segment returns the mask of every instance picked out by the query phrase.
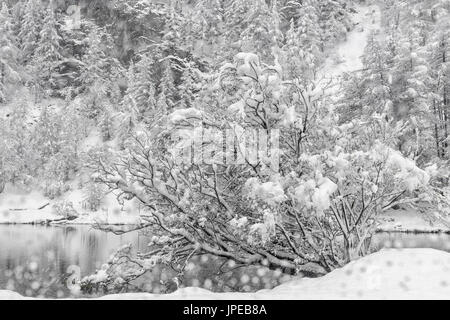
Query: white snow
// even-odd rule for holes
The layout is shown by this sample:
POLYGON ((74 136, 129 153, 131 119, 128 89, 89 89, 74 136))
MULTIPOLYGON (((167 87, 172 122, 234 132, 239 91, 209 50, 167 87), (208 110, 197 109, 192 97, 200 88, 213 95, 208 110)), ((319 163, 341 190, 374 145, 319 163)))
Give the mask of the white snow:
POLYGON ((357 71, 363 69, 362 57, 367 43, 368 37, 371 33, 381 29, 381 13, 378 5, 371 5, 367 6, 361 5, 354 5, 357 12, 353 16, 353 21, 355 25, 355 28, 347 34, 347 39, 338 45, 334 51, 336 52, 337 58, 332 56, 328 58, 323 67, 323 73, 326 78, 336 78, 345 73, 357 71))
POLYGON ((20 188, 11 186, 9 183, 4 192, 0 194, 0 224, 30 224, 53 223, 78 224, 126 225, 140 224, 141 222, 139 206, 133 201, 126 201, 124 206, 119 205, 114 195, 110 193, 103 198, 100 208, 97 212, 89 211, 83 208, 84 196, 82 190, 75 190, 67 192, 61 199, 57 199, 51 200, 47 198, 40 192, 35 190, 29 191, 25 191, 20 188), (62 217, 55 214, 52 206, 59 200, 64 200, 72 202, 75 210, 80 215, 77 219, 69 221, 59 221, 62 217))
MULTIPOLYGON (((99 298, 111 300, 144 299, 148 300, 169 299, 178 300, 182 299, 197 300, 223 300, 227 299, 246 300, 280 299, 287 300, 330 299, 336 300, 351 299, 447 299, 450 295, 450 253, 432 249, 386 249, 355 261, 320 278, 299 278, 291 280, 271 290, 266 289, 255 293, 215 293, 199 288, 183 288, 171 294, 163 295, 159 294, 137 293, 110 295, 99 298)), ((27 299, 10 291, 0 291, 0 299, 27 299)))
POLYGON ((169 116, 170 122, 175 123, 185 121, 190 119, 199 120, 202 118, 202 112, 199 110, 195 108, 186 108, 184 109, 179 109, 172 112, 169 116))
POLYGON ((396 210, 390 210, 381 214, 379 225, 377 229, 378 231, 391 232, 408 232, 431 233, 450 232, 450 223, 445 220, 437 213, 430 212, 422 213, 416 210, 410 209, 404 209, 403 208, 396 210))
POLYGON ((273 182, 271 181, 263 183, 260 183, 257 178, 250 178, 245 185, 249 192, 249 197, 254 199, 258 199, 272 205, 283 201, 287 198, 282 187, 279 182, 273 182))

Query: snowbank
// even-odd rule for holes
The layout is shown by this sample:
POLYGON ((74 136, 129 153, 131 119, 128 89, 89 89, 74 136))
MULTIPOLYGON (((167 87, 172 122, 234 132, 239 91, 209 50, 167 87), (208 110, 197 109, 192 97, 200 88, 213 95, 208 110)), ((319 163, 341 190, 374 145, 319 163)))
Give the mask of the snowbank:
MULTIPOLYGON (((101 299, 123 300, 132 299, 146 299, 150 300, 165 299, 215 300, 228 299, 250 300, 257 299, 286 299, 296 300, 319 299, 448 299, 450 295, 450 253, 432 249, 386 249, 353 262, 342 268, 334 271, 323 277, 314 279, 294 279, 271 290, 263 290, 256 293, 213 293, 207 290, 198 288, 185 288, 168 295, 145 294, 141 293, 111 295, 102 297, 101 299)), ((0 299, 16 299, 21 297, 14 293, 7 291, 0 291, 0 299)))
POLYGON ((11 223, 23 224, 36 223, 40 223, 49 220, 54 220, 62 218, 53 213, 49 200, 45 198, 42 194, 36 191, 28 192, 22 192, 21 190, 7 186, 5 192, 0 194, 0 224, 11 223))
POLYGON ((319 299, 446 299, 450 297, 450 253, 431 249, 387 249, 353 262, 342 268, 334 271, 324 277, 313 279, 299 279, 290 281, 271 290, 265 290, 255 293, 212 293, 204 289, 186 288, 169 295, 136 294, 114 295, 106 296, 101 299, 246 299, 292 299, 296 300, 319 299))

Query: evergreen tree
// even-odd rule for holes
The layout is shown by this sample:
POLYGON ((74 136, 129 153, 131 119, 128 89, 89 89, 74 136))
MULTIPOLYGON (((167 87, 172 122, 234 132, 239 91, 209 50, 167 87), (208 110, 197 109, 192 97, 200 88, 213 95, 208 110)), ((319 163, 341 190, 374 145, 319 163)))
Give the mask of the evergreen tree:
POLYGON ((449 148, 450 126, 450 43, 450 26, 448 22, 449 15, 444 15, 442 20, 440 20, 433 31, 431 32, 430 43, 428 47, 428 56, 430 68, 430 73, 432 80, 430 87, 432 94, 431 104, 434 117, 434 131, 437 153, 440 158, 447 158, 450 152, 449 148))
POLYGON ((298 11, 299 17, 297 24, 298 28, 299 44, 303 49, 313 55, 318 57, 320 49, 322 45, 320 40, 320 36, 321 32, 319 25, 319 19, 316 7, 315 8, 312 1, 305 1, 301 6, 298 11))
POLYGON ((321 34, 322 38, 321 43, 322 45, 321 48, 324 52, 326 43, 332 44, 337 40, 345 37, 347 31, 350 27, 350 21, 343 1, 339 0, 313 0, 316 4, 318 12, 318 21, 320 26, 322 30, 321 34))
POLYGON ((176 92, 173 72, 170 59, 166 59, 163 64, 162 77, 159 86, 159 92, 157 104, 159 109, 164 110, 168 110, 172 109, 175 105, 176 100, 175 93, 176 92))
POLYGON ((6 87, 8 83, 16 83, 20 78, 18 71, 18 64, 17 60, 18 50, 12 27, 12 18, 6 3, 3 3, 0 13, 0 103, 5 102, 7 98, 6 93, 6 87))
POLYGON ((193 90, 194 90, 194 80, 192 72, 192 70, 189 65, 183 71, 181 79, 181 83, 178 87, 178 91, 180 92, 180 108, 188 108, 193 107, 193 103, 195 98, 193 90))
POLYGON ((283 36, 280 28, 281 22, 280 16, 278 12, 277 1, 273 1, 271 7, 263 0, 232 0, 227 7, 226 24, 227 28, 226 38, 226 42, 231 45, 227 50, 231 49, 230 58, 240 51, 247 52, 256 52, 260 53, 263 59, 272 62, 274 58, 272 54, 274 48, 276 48, 281 44, 283 36))
POLYGON ((315 71, 318 66, 318 59, 317 52, 312 52, 308 46, 304 44, 305 38, 296 26, 294 21, 292 18, 290 27, 285 36, 286 41, 282 51, 282 61, 284 68, 287 72, 287 76, 291 79, 299 79, 304 84, 313 79, 315 71))
POLYGON ((43 10, 41 2, 38 0, 28 0, 25 8, 19 34, 19 38, 21 42, 22 58, 23 63, 27 63, 31 61, 34 55, 40 36, 40 32, 42 28, 43 21, 42 12, 43 10))
POLYGON ((54 10, 54 6, 52 1, 49 2, 44 18, 43 25, 34 55, 34 62, 36 69, 36 71, 39 75, 40 81, 44 81, 47 82, 50 88, 55 88, 57 78, 56 69, 63 58, 62 54, 61 39, 58 29, 59 27, 54 10))
POLYGON ((156 105, 154 77, 153 69, 154 61, 148 54, 144 54, 141 59, 136 65, 137 72, 135 80, 133 84, 132 92, 137 109, 141 117, 146 113, 152 110, 156 109, 156 105))
MULTIPOLYGON (((200 0, 196 5, 196 17, 197 17, 201 32, 201 39, 205 41, 208 45, 219 44, 222 39, 221 38, 224 32, 224 19, 225 11, 223 6, 225 1, 217 0, 200 0)), ((219 51, 218 48, 213 51, 219 51)))
POLYGON ((367 45, 365 49, 363 60, 364 69, 362 73, 362 80, 365 90, 364 94, 365 98, 362 103, 364 110, 361 111, 369 117, 375 113, 389 113, 392 117, 392 106, 391 89, 392 75, 387 64, 389 57, 386 46, 380 43, 373 32, 369 37, 367 45))
POLYGON ((123 75, 123 68, 120 63, 113 55, 114 42, 109 34, 104 28, 100 28, 92 25, 87 35, 87 40, 88 46, 81 60, 82 67, 78 79, 81 85, 78 91, 84 94, 86 99, 86 113, 91 118, 95 118, 100 115, 104 105, 110 102, 118 105, 122 99, 119 86, 119 80, 123 75))

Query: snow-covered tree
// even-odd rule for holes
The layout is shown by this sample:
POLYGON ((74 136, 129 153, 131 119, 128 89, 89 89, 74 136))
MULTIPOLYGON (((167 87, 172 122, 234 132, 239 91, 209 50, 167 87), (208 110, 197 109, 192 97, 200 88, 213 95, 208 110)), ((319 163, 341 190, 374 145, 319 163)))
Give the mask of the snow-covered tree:
POLYGON ((433 80, 430 87, 432 94, 432 99, 431 104, 434 117, 434 132, 437 154, 440 157, 448 159, 449 151, 449 130, 450 120, 448 111, 450 103, 449 97, 450 87, 450 44, 448 40, 450 34, 447 20, 443 19, 433 32, 431 38, 429 46, 429 56, 430 72, 433 80))
POLYGON ((192 66, 187 66, 183 71, 181 79, 181 83, 178 87, 180 94, 180 99, 179 108, 188 108, 193 107, 193 105, 195 98, 194 92, 195 76, 191 67, 192 66))
POLYGON ((88 117, 95 118, 100 115, 105 104, 111 103, 118 104, 122 98, 120 94, 119 81, 124 75, 123 67, 114 55, 114 49, 113 40, 106 30, 97 26, 92 25, 87 35, 88 46, 85 53, 81 58, 82 67, 77 81, 80 82, 79 92, 84 94, 86 107, 85 112, 88 117))
POLYGON ((272 50, 280 45, 283 36, 280 27, 281 23, 277 5, 277 1, 273 1, 270 6, 263 0, 252 1, 246 0, 232 0, 227 7, 226 23, 228 32, 226 36, 228 44, 234 47, 233 55, 239 51, 258 52, 264 60, 273 61, 272 50))
POLYGON ((2 185, 9 182, 20 185, 29 183, 34 173, 32 166, 35 156, 29 142, 32 136, 28 123, 27 114, 29 107, 25 101, 20 100, 12 103, 13 109, 7 120, 2 121, 2 138, 0 142, 0 148, 2 152, 0 152, 0 177, 2 185))
POLYGON ((281 56, 281 62, 285 67, 289 66, 288 73, 289 78, 295 78, 305 80, 314 78, 314 74, 317 70, 319 64, 320 58, 316 49, 314 46, 310 46, 304 41, 310 41, 305 39, 304 35, 295 25, 294 21, 292 19, 291 25, 285 36, 286 41, 281 56))
MULTIPOLYGON (((135 258, 126 253, 127 260, 140 266, 127 276, 138 277, 157 264, 168 264, 181 273, 192 257, 206 254, 229 259, 243 265, 265 264, 273 268, 281 268, 292 273, 307 272, 318 274, 332 270, 366 253, 380 213, 399 203, 414 203, 421 200, 416 195, 428 192, 429 175, 400 153, 373 139, 355 139, 349 134, 353 129, 347 126, 337 127, 321 100, 320 91, 309 90, 295 82, 283 82, 283 70, 278 66, 263 65, 257 55, 241 52, 233 62, 221 68, 214 96, 222 101, 220 109, 206 106, 172 110, 168 117, 163 117, 149 130, 130 139, 126 150, 112 158, 100 157, 95 164, 97 181, 121 192, 122 197, 128 199, 135 198, 147 207, 148 215, 144 218, 154 234, 151 244, 155 251, 135 258), (232 159, 240 158, 244 161, 227 163, 221 158, 222 140, 206 131, 200 144, 216 146, 215 162, 207 161, 180 163, 172 151, 180 145, 170 138, 174 132, 183 132, 188 128, 195 129, 200 122, 209 127, 204 129, 220 128, 232 132, 232 159), (238 127, 248 130, 259 130, 269 135, 272 130, 280 130, 279 148, 272 145, 280 154, 279 168, 271 166, 264 154, 243 151, 238 127), (304 111, 315 108, 316 116, 306 115, 304 111)), ((105 272, 102 285, 113 286, 118 275, 113 262, 105 272)), ((91 278, 87 278, 82 286, 89 287, 91 278)), ((354 123, 355 127, 365 130, 361 123, 354 123)))
POLYGON ((35 73, 39 74, 39 81, 45 82, 47 87, 51 88, 55 88, 57 76, 57 68, 63 58, 62 52, 61 41, 62 40, 59 34, 59 24, 56 18, 53 2, 51 0, 44 14, 43 25, 34 53, 33 63, 36 69, 35 73))
POLYGON ((139 119, 150 113, 156 109, 155 75, 154 68, 154 61, 148 54, 144 54, 139 62, 135 65, 130 66, 130 72, 132 72, 129 77, 129 86, 125 100, 133 104, 133 108, 139 113, 139 119))
POLYGON ((326 43, 332 43, 337 40, 345 37, 347 31, 350 27, 350 21, 348 17, 348 13, 345 8, 344 1, 338 0, 321 0, 319 1, 315 1, 318 9, 319 14, 318 18, 319 24, 322 30, 321 37, 322 35, 322 49, 325 50, 326 43))
POLYGON ((16 83, 20 80, 20 76, 18 72, 18 64, 17 57, 18 55, 17 40, 14 35, 12 27, 12 18, 6 3, 3 3, 0 13, 0 103, 5 102, 7 99, 6 89, 8 84, 16 83))
POLYGON ((42 3, 38 0, 28 0, 25 9, 23 17, 23 21, 21 24, 19 35, 19 38, 21 42, 22 58, 23 62, 27 63, 31 61, 34 55, 40 36, 40 32, 43 26, 43 7, 42 3))
POLYGON ((159 88, 159 92, 157 100, 157 105, 159 109, 164 109, 169 110, 175 106, 175 98, 176 91, 173 72, 172 67, 172 63, 170 59, 166 59, 163 63, 162 76, 158 88, 159 88))

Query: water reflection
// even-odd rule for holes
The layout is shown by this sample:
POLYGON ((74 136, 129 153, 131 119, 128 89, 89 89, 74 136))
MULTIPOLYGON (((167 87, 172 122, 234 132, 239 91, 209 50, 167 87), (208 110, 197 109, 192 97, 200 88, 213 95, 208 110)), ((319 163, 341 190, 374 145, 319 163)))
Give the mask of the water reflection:
MULTIPOLYGON (((111 232, 105 232, 94 229, 90 226, 52 226, 48 227, 27 225, 0 225, 0 289, 6 289, 15 291, 27 296, 61 298, 73 295, 66 286, 66 281, 69 275, 67 271, 70 266, 78 266, 82 277, 93 273, 102 266, 118 248, 126 244, 131 244, 140 251, 145 251, 150 236, 138 232, 134 232, 117 235, 111 232)), ((218 270, 224 265, 224 261, 202 257, 193 261, 187 270, 184 284, 188 286, 199 286, 215 291, 254 291, 272 288, 290 279, 279 271, 274 271, 259 267, 254 267, 239 269, 230 273, 219 274, 218 270)), ((379 233, 374 236, 372 243, 373 252, 385 248, 431 248, 450 251, 450 234, 415 234, 393 233, 379 233)), ((157 293, 169 289, 160 283, 168 282, 173 275, 170 270, 155 268, 141 279, 141 290, 157 293)), ((235 269, 231 265, 229 269, 235 269)))
POLYGON ((144 250, 148 239, 137 231, 120 235, 100 231, 88 226, 71 226, 63 227, 53 226, 49 227, 26 225, 0 225, 0 289, 12 289, 22 294, 50 296, 67 295, 68 291, 63 281, 67 275, 68 266, 74 265, 78 266, 82 277, 92 273, 108 260, 109 256, 120 246, 131 243, 135 249, 144 250), (37 287, 36 281, 41 283, 39 290, 27 292, 33 284, 37 287), (46 284, 50 286, 43 291, 42 287, 46 284))

